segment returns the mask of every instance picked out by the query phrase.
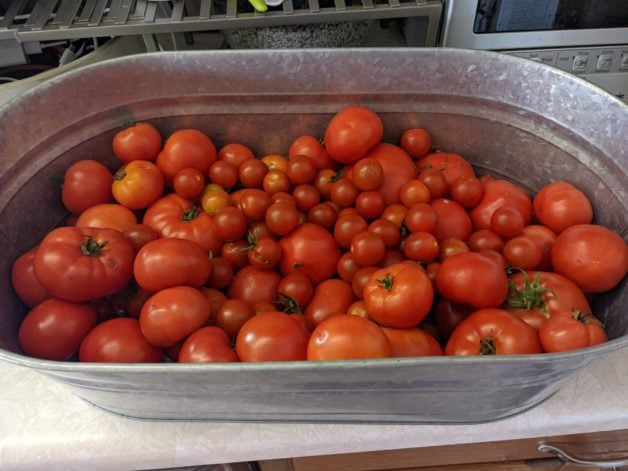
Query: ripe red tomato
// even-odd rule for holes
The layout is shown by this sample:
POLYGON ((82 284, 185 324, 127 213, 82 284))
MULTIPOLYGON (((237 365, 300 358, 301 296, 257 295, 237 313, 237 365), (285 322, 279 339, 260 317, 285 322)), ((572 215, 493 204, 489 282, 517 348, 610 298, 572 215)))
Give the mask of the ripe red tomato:
POLYGON ((489 229, 479 229, 471 234, 466 242, 472 251, 478 252, 482 250, 493 250, 501 253, 503 251, 504 243, 503 239, 496 233, 489 229))
POLYGON ((413 159, 418 159, 428 154, 432 146, 432 137, 425 129, 419 128, 414 128, 403 131, 400 140, 400 145, 413 159))
POLYGON ((302 312, 303 308, 308 304, 312 297, 314 289, 312 282, 307 276, 299 271, 294 271, 282 278, 278 286, 278 294, 279 298, 278 302, 289 310, 280 309, 285 312, 302 312), (293 306, 291 303, 297 303, 293 306))
POLYGON ((461 176, 453 182, 450 191, 451 199, 462 205, 464 208, 470 208, 476 205, 481 199, 483 195, 484 188, 480 180, 473 176, 461 176))
POLYGON ((52 296, 41 286, 34 273, 33 263, 37 250, 37 246, 32 248, 17 258, 12 267, 11 280, 13 288, 20 299, 28 308, 32 308, 52 296))
POLYGON ((529 196, 526 191, 508 181, 501 179, 488 180, 484 184, 484 193, 482 198, 478 204, 471 209, 470 214, 475 229, 487 229, 491 228, 491 218, 496 210, 504 206, 510 206, 517 210, 523 218, 524 222, 524 226, 529 224, 532 217, 532 203, 529 196))
POLYGON ((162 195, 164 187, 164 180, 161 172, 156 165, 151 162, 144 160, 134 160, 123 167, 115 173, 112 188, 112 192, 115 200, 120 204, 130 209, 135 210, 145 209, 158 199, 162 195))
POLYGON ((363 217, 356 213, 352 214, 339 215, 334 226, 333 233, 333 237, 338 246, 346 248, 350 248, 351 241, 355 235, 368 229, 368 223, 363 217))
POLYGON ((158 130, 152 125, 148 123, 136 123, 116 133, 112 141, 114 154, 122 161, 126 163, 137 160, 154 161, 162 147, 162 139, 158 130))
POLYGON ((308 321, 311 326, 316 326, 329 316, 340 313, 346 313, 350 305, 357 299, 353 291, 351 283, 340 279, 331 278, 323 281, 315 287, 311 298, 305 309, 304 313, 308 321))
POLYGON ((387 327, 381 328, 389 340, 392 351, 392 357, 438 356, 443 354, 443 349, 433 336, 422 330, 415 327, 404 329, 398 329, 387 327))
POLYGON ((158 363, 162 361, 163 355, 163 350, 154 346, 142 335, 139 320, 132 318, 116 318, 104 322, 96 326, 87 334, 80 345, 79 358, 81 362, 141 363, 158 363))
POLYGON ((312 160, 318 170, 327 169, 334 169, 336 164, 334 160, 330 158, 325 147, 321 144, 320 140, 313 136, 309 135, 302 135, 295 139, 290 146, 288 154, 289 158, 299 155, 306 156, 312 160))
POLYGON ((459 253, 465 253, 470 251, 468 245, 463 241, 459 239, 455 238, 446 238, 438 241, 438 260, 441 261, 445 260, 447 258, 459 253))
POLYGON ((294 155, 289 158, 286 172, 289 179, 292 184, 297 185, 309 183, 313 181, 317 173, 318 169, 315 162, 308 157, 303 155, 294 155))
POLYGON ((383 238, 378 233, 366 230, 365 231, 359 232, 352 237, 350 245, 350 250, 352 258, 357 265, 361 267, 374 266, 381 262, 385 254, 386 246, 383 238))
POLYGON ((178 171, 174 176, 172 185, 175 192, 184 198, 191 199, 197 198, 202 192, 205 186, 205 177, 197 168, 186 168, 178 171))
POLYGON ((182 129, 176 131, 169 136, 162 150, 158 155, 156 160, 156 164, 162 172, 167 184, 171 185, 174 177, 178 171, 187 168, 195 168, 200 171, 203 175, 208 175, 209 168, 217 159, 217 153, 214 145, 211 139, 200 131, 193 129, 182 129))
POLYGON ((112 189, 113 177, 110 171, 102 164, 94 160, 80 160, 70 166, 66 171, 64 175, 62 190, 62 199, 64 207, 74 215, 79 215, 88 208, 97 204, 104 203, 108 203, 113 201, 112 189))
POLYGON ((378 190, 384 182, 384 170, 381 164, 378 160, 371 158, 363 158, 354 163, 352 170, 352 180, 357 188, 362 191, 367 191, 378 190))
POLYGON ((557 236, 555 232, 548 228, 542 225, 528 225, 522 229, 521 235, 533 240, 541 250, 542 256, 538 269, 544 271, 551 271, 551 251, 557 236))
POLYGON ((285 276, 290 273, 297 270, 305 274, 316 284, 333 276, 336 272, 336 266, 340 256, 340 250, 333 237, 326 229, 314 224, 306 223, 299 226, 279 241, 283 255, 279 264, 280 271, 285 276))
POLYGON ((219 185, 225 190, 230 189, 238 183, 239 179, 239 169, 234 164, 221 160, 217 160, 210 166, 208 174, 210 182, 219 185))
POLYGON ((208 299, 204 292, 196 288, 185 286, 178 286, 161 290, 149 298, 142 307, 139 321, 142 334, 151 344, 157 347, 168 347, 183 339, 204 325, 210 319, 211 307, 208 299))
POLYGON ((341 208, 346 208, 353 207, 356 199, 360 192, 357 186, 349 178, 341 177, 331 185, 330 194, 331 201, 341 208))
POLYGON ((542 349, 536 330, 514 315, 507 311, 499 309, 481 309, 473 313, 461 322, 455 329, 446 345, 445 351, 447 355, 497 355, 530 354, 541 353, 542 349))
POLYGON ((392 248, 397 246, 400 240, 400 232, 399 227, 392 222, 388 220, 379 218, 373 221, 368 225, 368 230, 377 234, 381 236, 387 248, 392 248))
POLYGON ((313 330, 307 346, 307 360, 338 360, 384 358, 392 357, 392 349, 386 335, 378 325, 364 318, 352 315, 338 314, 326 319, 313 330))
MULTIPOLYGON (((370 149, 366 155, 366 158, 377 160, 381 165, 383 169, 384 178, 383 183, 379 190, 383 195, 387 205, 400 202, 400 189, 408 182, 416 178, 417 174, 416 166, 408 154, 401 148, 392 144, 386 143, 381 143, 370 149)), ((352 178, 353 168, 351 171, 347 171, 347 177, 352 178)))
POLYGON ((142 222, 156 231, 162 237, 171 237, 189 240, 198 244, 206 251, 216 254, 220 253, 223 241, 215 235, 213 217, 205 213, 196 206, 192 202, 181 197, 174 192, 159 199, 146 210, 142 222))
POLYGON ((469 162, 460 155, 455 153, 439 152, 434 152, 418 160, 416 164, 419 169, 429 168, 440 170, 445 178, 447 189, 451 189, 454 183, 461 177, 475 177, 475 173, 469 162))
POLYGON ((265 218, 265 223, 274 235, 285 235, 291 232, 299 223, 299 213, 296 207, 292 204, 284 202, 277 202, 270 205, 266 211, 265 218))
POLYGON ((200 329, 191 334, 183 343, 178 355, 178 362, 183 363, 205 363, 228 362, 238 362, 239 360, 235 351, 230 345, 230 338, 220 327, 208 326, 200 329))
MULTIPOLYGON (((422 202, 412 205, 406 212, 404 220, 405 225, 409 231, 413 233, 418 232, 426 232, 434 234, 438 225, 438 214, 433 206, 427 203, 422 202)), ((441 212, 444 214, 449 206, 449 204, 442 204, 441 212)))
POLYGON ((434 236, 427 232, 416 232, 407 236, 403 243, 403 252, 407 259, 416 261, 422 263, 428 263, 434 261, 439 254, 439 244, 434 236))
POLYGON ((512 238, 507 241, 503 250, 503 254, 508 264, 512 267, 516 267, 525 270, 533 270, 537 269, 541 262, 542 258, 542 252, 538 245, 529 238, 521 236, 512 238))
POLYGON ((424 319, 431 309, 434 295, 432 284, 424 270, 418 264, 402 262, 378 270, 372 274, 364 289, 363 296, 369 316, 377 322, 384 326, 400 328, 408 328, 416 325, 424 319))
POLYGON ((520 234, 525 226, 525 221, 523 216, 519 210, 510 206, 503 206, 496 209, 493 213, 490 220, 490 229, 498 235, 507 238, 511 238, 520 234))
POLYGON ((255 156, 251 149, 244 145, 237 143, 228 143, 219 150, 218 157, 220 160, 228 162, 239 168, 245 162, 249 160, 254 160, 255 156))
POLYGON ((138 251, 145 245, 149 242, 158 239, 158 234, 151 228, 143 224, 137 224, 132 226, 124 231, 124 234, 131 243, 135 251, 138 251))
POLYGON ((330 157, 339 163, 349 163, 361 158, 374 146, 380 142, 383 136, 383 123, 377 114, 368 108, 353 106, 339 111, 329 122, 325 132, 324 139, 326 149, 330 157))
POLYGON ((378 270, 378 267, 374 266, 367 266, 369 267, 364 267, 357 270, 353 277, 351 281, 352 288, 354 293, 357 298, 362 299, 363 295, 364 288, 369 280, 371 276, 374 272, 378 270))
POLYGON ((282 251, 278 242, 273 239, 268 238, 264 238, 255 242, 254 246, 248 251, 248 255, 249 263, 255 268, 262 270, 270 270, 274 268, 280 260, 282 256, 282 251))
POLYGON ((273 361, 298 361, 307 359, 307 347, 310 334, 301 324, 290 315, 276 311, 268 311, 259 313, 247 321, 241 328, 236 340, 236 352, 241 361, 246 362, 273 361))
POLYGON ((233 206, 227 206, 217 211, 214 216, 214 231, 216 236, 225 241, 232 241, 240 239, 244 236, 247 230, 247 220, 245 215, 237 208, 233 206))
POLYGON ((628 268, 628 249, 625 242, 618 234, 603 226, 587 224, 579 224, 566 229, 557 236, 551 252, 551 261, 555 271, 571 279, 586 293, 597 293, 609 290, 618 284, 624 277, 628 268))
POLYGON ((310 211, 315 206, 320 203, 320 194, 316 187, 310 184, 303 184, 295 187, 292 192, 292 197, 294 198, 297 209, 306 213, 310 211))
POLYGON ((137 224, 137 220, 135 214, 128 208, 119 204, 114 204, 104 203, 92 206, 84 211, 78 218, 75 225, 79 227, 104 228, 116 229, 117 231, 124 232, 137 224))
POLYGON ((539 337, 544 351, 549 353, 566 351, 584 348, 606 342, 607 338, 603 325, 591 313, 582 313, 578 311, 570 312, 559 312, 552 314, 539 330, 539 337))
POLYGON ((281 278, 279 274, 272 270, 260 270, 248 265, 236 272, 228 289, 228 297, 241 299, 252 306, 259 303, 276 301, 277 295, 277 289, 281 278))
POLYGON ((156 292, 162 289, 182 285, 200 287, 208 281, 211 271, 211 264, 207 253, 197 244, 188 240, 175 238, 162 238, 148 243, 136 254, 133 270, 135 279, 140 287, 150 292, 156 292))
POLYGON ((502 267, 495 261, 483 255, 473 252, 467 252, 453 255, 443 260, 436 276, 436 286, 440 294, 445 298, 456 303, 467 304, 479 309, 500 306, 504 301, 508 293, 508 279, 502 267))
POLYGON ((56 298, 50 298, 39 304, 28 313, 22 322, 18 334, 19 344, 26 355, 42 359, 63 361, 67 360, 77 352, 81 342, 87 333, 96 325, 97 319, 95 310, 87 304, 64 301, 56 298))
POLYGON ((215 320, 215 324, 227 333, 230 337, 235 339, 239 331, 246 321, 255 315, 255 312, 251 306, 246 302, 240 299, 227 299, 216 309, 215 320))
POLYGON ((400 197, 402 204, 409 208, 418 203, 428 203, 431 198, 430 192, 427 186, 421 181, 416 178, 405 183, 400 189, 400 197))
POLYGON ((563 182, 553 182, 543 187, 536 195, 533 201, 534 211, 536 218, 545 226, 551 229, 557 233, 561 232, 567 228, 579 224, 590 224, 593 217, 593 210, 590 201, 584 193, 569 183, 563 182))
POLYGON ((135 253, 131 244, 123 234, 113 229, 82 228, 74 227, 61 227, 51 231, 41 242, 33 262, 34 272, 41 285, 53 296, 70 301, 78 302, 91 301, 115 293, 128 285, 133 273, 133 262, 135 253))
POLYGON ((464 207, 452 200, 442 198, 431 201, 431 205, 436 214, 437 218, 436 228, 433 233, 438 241, 448 238, 455 238, 463 241, 467 240, 473 231, 472 223, 470 218, 464 207))

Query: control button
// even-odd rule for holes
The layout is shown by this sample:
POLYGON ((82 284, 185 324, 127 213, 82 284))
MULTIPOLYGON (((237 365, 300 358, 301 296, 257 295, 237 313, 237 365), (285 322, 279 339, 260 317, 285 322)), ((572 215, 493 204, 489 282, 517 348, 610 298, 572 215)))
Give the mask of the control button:
POLYGON ((585 72, 588 64, 588 55, 577 55, 574 59, 572 70, 575 72, 585 72))
POLYGON ((600 54, 598 57, 596 67, 596 71, 606 71, 610 70, 612 63, 612 54, 607 53, 605 54, 600 54))

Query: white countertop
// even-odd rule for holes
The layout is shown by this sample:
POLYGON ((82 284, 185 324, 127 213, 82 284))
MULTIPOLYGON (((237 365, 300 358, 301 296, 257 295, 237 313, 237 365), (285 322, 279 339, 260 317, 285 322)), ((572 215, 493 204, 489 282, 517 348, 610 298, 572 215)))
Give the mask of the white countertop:
POLYGON ((76 397, 64 386, 36 372, 6 363, 0 364, 0 470, 140 469, 161 468, 269 459, 468 443, 623 429, 628 428, 628 348, 623 348, 592 364, 573 378, 556 394, 532 410, 499 422, 479 425, 390 425, 268 424, 142 421, 119 417, 99 410, 76 397))

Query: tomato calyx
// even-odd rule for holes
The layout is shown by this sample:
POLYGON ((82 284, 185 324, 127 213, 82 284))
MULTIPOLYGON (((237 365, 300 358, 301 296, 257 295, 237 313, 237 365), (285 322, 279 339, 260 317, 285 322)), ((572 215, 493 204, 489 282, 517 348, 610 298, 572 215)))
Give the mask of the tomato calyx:
POLYGON ((480 339, 480 355, 496 355, 497 353, 493 337, 487 336, 480 339))
POLYGON ((114 180, 119 181, 123 180, 127 175, 127 173, 125 170, 121 170, 117 172, 116 173, 114 176, 114 180))
POLYGON ((378 279, 376 281, 379 287, 383 288, 387 291, 389 292, 392 290, 394 279, 393 275, 389 273, 384 278, 378 279))
POLYGON ((575 320, 581 323, 586 325, 594 323, 599 322, 593 315, 592 313, 588 312, 589 313, 584 313, 578 310, 573 310, 571 313, 571 317, 575 320))
POLYGON ((303 313, 303 310, 298 301, 293 298, 287 294, 282 292, 277 292, 277 295, 281 298, 272 303, 279 307, 281 312, 288 313, 303 313))
POLYGON ((200 209, 198 206, 194 206, 184 211, 182 215, 181 220, 186 222, 191 221, 196 218, 200 211, 200 209))
POLYGON ((105 242, 100 243, 93 237, 89 236, 81 245, 81 251, 83 255, 94 257, 98 256, 100 253, 108 243, 108 241, 103 241, 105 242))
POLYGON ((541 274, 537 273, 532 283, 526 272, 514 267, 512 269, 520 270, 524 277, 524 285, 521 290, 516 287, 513 281, 509 278, 509 291, 507 299, 508 306, 515 308, 530 310, 536 309, 545 311, 545 302, 542 294, 548 292, 555 295, 554 291, 541 284, 541 274))
POLYGON ((332 183, 337 181, 343 177, 346 171, 347 166, 344 166, 338 170, 334 175, 330 177, 329 181, 332 182, 332 183))

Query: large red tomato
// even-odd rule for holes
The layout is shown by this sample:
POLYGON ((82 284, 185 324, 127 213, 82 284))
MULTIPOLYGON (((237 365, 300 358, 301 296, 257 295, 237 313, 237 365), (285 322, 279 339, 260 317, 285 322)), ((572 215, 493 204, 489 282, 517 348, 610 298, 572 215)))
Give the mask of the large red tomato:
POLYGON ((433 336, 422 330, 415 327, 404 329, 398 329, 387 327, 382 328, 390 343, 393 357, 437 356, 443 355, 443 349, 433 336))
POLYGON ((126 237, 119 231, 112 229, 62 227, 52 230, 41 242, 33 262, 35 276, 42 286, 53 296, 73 302, 91 301, 115 293, 128 285, 133 273, 134 249, 126 237))
POLYGON ((424 270, 418 264, 402 262, 378 270, 372 274, 364 289, 363 294, 367 312, 372 319, 381 324, 388 327, 405 328, 415 326, 424 319, 431 309, 434 295, 432 284, 424 270))
POLYGON ((65 172, 62 189, 62 198, 63 204, 73 215, 78 215, 88 208, 96 204, 112 202, 113 200, 112 189, 113 177, 110 171, 100 162, 93 160, 80 160, 69 167, 65 172))
POLYGON ((445 298, 456 303, 467 304, 478 309, 500 306, 506 298, 508 291, 508 279, 502 267, 496 261, 481 254, 473 252, 455 254, 446 258, 441 264, 436 275, 436 286, 439 293, 445 298))
POLYGON ((622 238, 611 230, 599 225, 579 224, 568 228, 559 234, 552 248, 551 260, 555 271, 571 279, 586 293, 596 293, 609 290, 618 284, 624 277, 628 268, 628 248, 622 238))
POLYGON ((333 276, 336 272, 337 263, 340 257, 340 250, 332 234, 318 225, 310 223, 306 223, 299 226, 279 241, 282 251, 282 258, 279 264, 280 271, 285 276, 294 271, 299 271, 307 275, 315 285, 333 276))
POLYGON ((326 149, 316 137, 309 135, 303 135, 298 137, 291 143, 288 154, 289 158, 300 155, 308 157, 314 164, 318 170, 327 169, 334 169, 336 164, 334 160, 330 158, 326 149))
POLYGON ((607 341, 607 337, 602 323, 589 313, 583 313, 579 311, 574 311, 570 312, 562 312, 554 313, 543 325, 539 331, 539 336, 544 352, 559 352, 583 348, 599 344, 607 341))
POLYGON ((33 263, 37 250, 37 246, 26 252, 16 259, 12 267, 11 281, 12 285, 18 296, 27 307, 32 308, 46 299, 50 298, 50 294, 43 288, 35 276, 34 272, 33 263))
POLYGON ((481 309, 473 313, 459 324, 452 334, 446 346, 445 351, 447 355, 496 355, 529 354, 541 353, 542 349, 536 330, 509 312, 501 309, 481 309))
POLYGON ((392 357, 392 350, 387 337, 381 328, 373 322, 364 318, 352 315, 342 314, 328 318, 316 327, 312 333, 307 346, 307 360, 338 360, 383 358, 392 357))
POLYGON ((183 343, 178 354, 178 362, 183 363, 232 362, 237 362, 239 360, 235 351, 230 344, 230 338, 221 328, 214 326, 208 326, 200 329, 191 334, 183 343))
POLYGON ((433 234, 438 241, 448 238, 453 238, 466 241, 473 231, 471 219, 463 206, 453 200, 441 198, 432 200, 430 204, 437 216, 437 221, 436 228, 433 234))
POLYGON ((331 315, 341 313, 346 313, 350 305, 357 299, 354 294, 351 284, 341 279, 332 278, 323 281, 315 287, 313 295, 306 307, 304 313, 308 321, 309 325, 314 326, 318 325, 326 318, 331 315))
POLYGON ((478 204, 471 209, 470 214, 475 229, 491 229, 491 218, 494 212, 499 208, 507 206, 511 207, 517 210, 523 218, 524 222, 524 226, 529 224, 532 217, 533 210, 532 203, 528 194, 521 188, 506 180, 500 179, 489 180, 484 183, 484 193, 482 198, 478 204))
POLYGON ((210 251, 215 254, 219 254, 223 243, 215 234, 213 217, 203 212, 200 208, 190 201, 181 197, 174 192, 161 198, 148 208, 142 222, 153 229, 162 237, 172 237, 190 240, 196 243, 209 253, 210 251))
POLYGON ((378 115, 368 108, 354 106, 343 109, 332 118, 326 129, 324 139, 327 152, 336 162, 347 163, 363 158, 367 151, 380 142, 383 136, 383 124, 378 115))
POLYGON ((233 279, 228 288, 228 297, 240 299, 252 306, 259 303, 268 302, 274 302, 277 298, 277 289, 281 278, 279 274, 272 270, 259 270, 249 265, 242 268, 234 275, 233 279))
POLYGON ((590 202, 586 195, 571 184, 564 182, 553 182, 543 187, 536 195, 533 201, 534 211, 536 218, 545 226, 551 229, 557 233, 561 232, 568 227, 578 224, 587 224, 591 223, 593 216, 593 210, 590 202))
POLYGON ((136 123, 116 133, 113 139, 113 150, 116 156, 121 160, 126 163, 137 160, 154 161, 162 147, 162 139, 160 133, 155 127, 148 123, 136 123))
POLYGON ((141 363, 157 363, 162 361, 163 353, 161 349, 154 346, 144 337, 140 329, 139 321, 134 318, 116 318, 104 322, 93 328, 85 337, 80 345, 79 358, 81 362, 141 363))
POLYGON ((445 178, 447 186, 450 190, 455 181, 461 177, 474 177, 475 173, 469 162, 460 155, 455 153, 439 152, 435 152, 429 154, 417 161, 416 165, 419 169, 428 168, 434 168, 440 170, 445 178))
POLYGON ((114 204, 105 203, 92 206, 84 211, 78 218, 75 225, 79 227, 106 228, 115 229, 123 233, 137 225, 137 219, 134 213, 128 208, 119 204, 114 204))
POLYGON ((211 264, 207 253, 197 244, 188 240, 175 238, 162 238, 148 243, 141 248, 134 259, 134 276, 139 286, 150 292, 156 292, 162 289, 180 285, 184 285, 200 287, 208 281, 211 270, 211 264))
POLYGON ((258 314, 247 321, 239 331, 236 341, 236 352, 241 361, 246 362, 275 361, 298 361, 307 359, 307 347, 310 333, 296 320, 287 314, 276 311, 266 311, 258 314))
POLYGON ((29 312, 22 322, 18 335, 20 346, 26 355, 44 359, 62 361, 67 360, 78 351, 81 342, 87 333, 96 325, 97 319, 95 310, 87 304, 64 301, 56 298, 51 298, 41 303, 29 312))
POLYGON ((200 171, 204 175, 208 175, 209 168, 217 159, 217 154, 216 149, 211 139, 200 131, 193 129, 182 129, 174 132, 167 140, 162 150, 158 155, 156 160, 156 164, 162 172, 168 185, 172 184, 173 179, 177 172, 183 169, 190 168, 194 168, 200 171))

